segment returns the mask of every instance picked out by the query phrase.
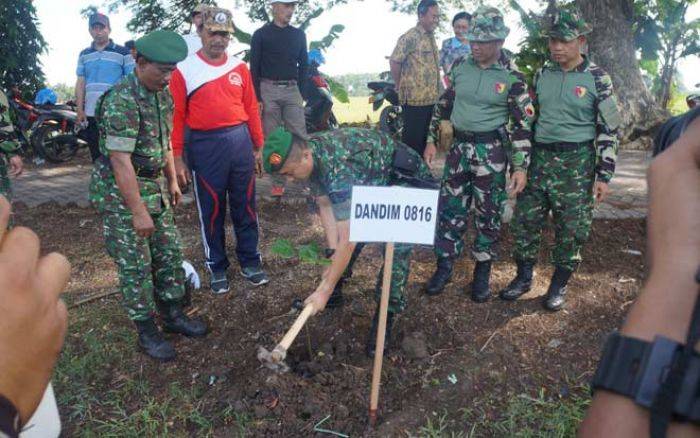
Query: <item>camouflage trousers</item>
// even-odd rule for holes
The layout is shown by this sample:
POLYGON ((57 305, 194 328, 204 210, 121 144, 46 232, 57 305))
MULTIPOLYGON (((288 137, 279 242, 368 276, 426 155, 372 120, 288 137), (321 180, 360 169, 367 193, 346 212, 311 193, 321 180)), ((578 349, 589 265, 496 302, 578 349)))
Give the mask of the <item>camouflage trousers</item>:
POLYGON ((495 255, 500 233, 502 212, 507 195, 505 187, 506 181, 506 153, 499 140, 489 143, 455 142, 447 155, 440 192, 438 227, 435 240, 435 252, 438 257, 457 258, 464 248, 463 237, 467 228, 469 210, 474 199, 476 236, 472 251, 473 257, 478 261, 491 260, 495 255))
POLYGON ((130 320, 141 321, 151 318, 155 311, 155 301, 164 303, 181 301, 185 293, 184 284, 184 272, 182 268, 182 258, 179 235, 175 226, 172 209, 166 208, 159 212, 151 214, 155 227, 155 232, 148 238, 138 236, 132 226, 132 215, 107 211, 103 212, 103 222, 105 242, 108 254, 112 257, 117 265, 123 305, 127 311, 130 320))
POLYGON ((12 195, 11 184, 8 172, 8 162, 7 158, 5 154, 0 154, 0 194, 6 197, 10 202, 12 199, 12 195))
MULTIPOLYGON (((405 295, 405 290, 410 270, 410 257, 414 245, 397 243, 394 246, 394 252, 392 268, 391 284, 388 309, 388 313, 400 313, 407 307, 407 301, 405 295)), ((381 298, 381 292, 383 280, 383 265, 379 272, 375 288, 375 299, 378 304, 381 298)), ((386 245, 382 244, 382 253, 385 254, 386 245)))
POLYGON ((595 153, 592 147, 563 152, 553 152, 534 147, 526 188, 518 197, 512 229, 515 241, 514 259, 530 263, 536 261, 541 241, 542 229, 547 221, 548 214, 551 210, 554 219, 555 243, 551 258, 553 264, 574 271, 581 260, 581 248, 588 238, 591 226, 593 206, 592 186, 594 181, 595 153))

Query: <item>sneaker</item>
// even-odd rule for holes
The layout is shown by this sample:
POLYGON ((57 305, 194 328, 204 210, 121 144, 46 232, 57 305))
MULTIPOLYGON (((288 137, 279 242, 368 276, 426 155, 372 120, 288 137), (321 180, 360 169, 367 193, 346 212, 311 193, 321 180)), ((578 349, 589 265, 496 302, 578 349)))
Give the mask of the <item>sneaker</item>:
POLYGON ((259 267, 243 267, 241 271, 242 276, 246 278, 252 285, 257 286, 263 285, 269 283, 269 279, 263 270, 259 267))
POLYGON ((212 273, 211 277, 210 284, 211 291, 215 294, 223 294, 229 292, 229 281, 225 271, 220 272, 216 272, 212 273))

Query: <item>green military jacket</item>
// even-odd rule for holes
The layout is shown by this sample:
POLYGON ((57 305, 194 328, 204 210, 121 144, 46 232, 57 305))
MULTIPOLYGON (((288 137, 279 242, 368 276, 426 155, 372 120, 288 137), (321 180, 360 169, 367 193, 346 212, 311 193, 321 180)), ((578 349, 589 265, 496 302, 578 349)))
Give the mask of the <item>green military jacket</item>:
MULTIPOLYGON (((99 148, 102 155, 109 158, 110 152, 124 152, 132 154, 132 161, 136 159, 152 168, 163 169, 166 164, 167 153, 171 149, 170 140, 172 129, 173 101, 168 91, 153 92, 146 89, 133 73, 126 76, 111 89, 103 95, 97 105, 96 114, 99 130, 99 148)), ((90 200, 99 211, 106 211, 130 213, 119 190, 112 170, 107 160, 97 160, 92 175, 90 187, 90 200)), ((137 176, 141 197, 150 213, 158 212, 168 206, 168 192, 163 176, 154 179, 137 176)))
POLYGON ((17 140, 17 135, 10 116, 9 102, 7 97, 4 92, 0 91, 0 151, 6 155, 16 155, 19 151, 19 144, 17 140))
MULTIPOLYGON (((351 212, 351 198, 353 185, 388 186, 392 184, 392 162, 398 143, 385 133, 363 128, 344 128, 311 135, 308 144, 312 150, 314 165, 309 181, 313 195, 324 195, 329 197, 336 220, 340 221, 349 220, 351 212)), ((405 148, 411 153, 415 154, 416 161, 421 164, 416 176, 420 178, 432 178, 429 170, 419 155, 410 148, 405 148)))
POLYGON ((435 108, 429 131, 428 142, 436 142, 440 121, 449 118, 455 129, 467 132, 484 132, 493 131, 503 126, 509 127, 511 146, 511 162, 515 170, 526 170, 529 165, 531 144, 531 124, 534 120, 535 111, 524 75, 518 71, 506 53, 502 52, 500 59, 493 65, 484 69, 479 66, 471 55, 460 58, 454 63, 448 75, 450 86, 442 96, 435 108))
POLYGON ((610 76, 603 70, 585 57, 583 62, 572 71, 564 72, 557 63, 550 62, 535 75, 534 85, 536 97, 535 102, 539 113, 535 127, 535 139, 537 143, 575 142, 580 143, 594 141, 597 155, 596 166, 596 174, 599 181, 609 182, 614 173, 618 147, 618 129, 621 122, 610 76))

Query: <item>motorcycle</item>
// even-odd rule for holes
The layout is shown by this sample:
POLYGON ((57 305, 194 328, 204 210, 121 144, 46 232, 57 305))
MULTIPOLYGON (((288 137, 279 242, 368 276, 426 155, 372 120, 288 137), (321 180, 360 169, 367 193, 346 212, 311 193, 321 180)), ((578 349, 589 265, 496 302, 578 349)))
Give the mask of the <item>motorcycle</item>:
POLYGON ((379 119, 379 126, 380 130, 389 134, 395 138, 400 139, 403 127, 402 109, 399 103, 399 98, 394 83, 389 77, 389 72, 385 72, 380 75, 381 81, 376 81, 368 82, 367 86, 372 92, 369 101, 373 106, 373 110, 377 111, 384 105, 385 100, 390 104, 382 109, 379 119))
POLYGON ((339 124, 332 110, 333 104, 332 94, 328 83, 318 69, 326 60, 318 49, 313 49, 308 54, 309 62, 307 76, 303 85, 302 89, 306 103, 304 110, 305 114, 306 128, 308 133, 337 129, 339 124))
POLYGON ((33 105, 23 100, 18 92, 13 92, 10 103, 17 115, 17 125, 24 155, 28 157, 34 157, 35 161, 40 161, 44 158, 53 163, 62 163, 74 157, 79 147, 85 143, 76 136, 81 127, 76 123, 77 115, 74 104, 68 103, 64 105, 51 104, 33 105))

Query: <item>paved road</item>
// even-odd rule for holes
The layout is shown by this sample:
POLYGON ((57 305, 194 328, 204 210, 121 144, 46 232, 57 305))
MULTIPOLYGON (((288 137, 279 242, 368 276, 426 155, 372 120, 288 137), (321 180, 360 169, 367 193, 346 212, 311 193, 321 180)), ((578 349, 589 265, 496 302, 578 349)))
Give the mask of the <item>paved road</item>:
MULTIPOLYGON (((85 156, 81 156, 71 163, 64 165, 29 166, 23 175, 14 181, 14 197, 17 202, 22 202, 31 207, 54 201, 60 205, 76 204, 82 207, 88 207, 88 189, 91 165, 85 156)), ((647 192, 645 175, 650 155, 644 151, 621 151, 615 176, 611 184, 612 193, 607 200, 597 207, 594 214, 596 218, 612 219, 641 218, 646 216, 647 192)), ((296 184, 289 184, 284 199, 288 202, 299 202, 303 200, 304 194, 303 186, 296 184)), ((270 178, 266 176, 257 180, 257 192, 259 197, 269 197, 270 189, 270 178)), ((441 172, 441 162, 435 172, 441 172)), ((186 201, 192 202, 192 197, 186 197, 186 201)))

